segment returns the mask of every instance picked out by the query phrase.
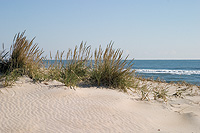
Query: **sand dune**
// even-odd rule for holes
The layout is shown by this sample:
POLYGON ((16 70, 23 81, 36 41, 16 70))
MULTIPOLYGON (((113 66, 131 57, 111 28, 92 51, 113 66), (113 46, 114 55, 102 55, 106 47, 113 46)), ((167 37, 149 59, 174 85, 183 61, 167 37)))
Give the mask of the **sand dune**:
POLYGON ((114 90, 102 88, 86 87, 71 89, 64 86, 59 82, 53 81, 46 83, 32 83, 29 78, 23 77, 11 88, 1 88, 0 101, 0 133, 54 133, 77 132, 85 132, 89 133, 100 132, 121 132, 125 133, 142 132, 179 132, 194 133, 200 132, 200 96, 188 96, 184 98, 172 98, 166 103, 153 100, 149 102, 139 100, 138 94, 128 94, 114 90))

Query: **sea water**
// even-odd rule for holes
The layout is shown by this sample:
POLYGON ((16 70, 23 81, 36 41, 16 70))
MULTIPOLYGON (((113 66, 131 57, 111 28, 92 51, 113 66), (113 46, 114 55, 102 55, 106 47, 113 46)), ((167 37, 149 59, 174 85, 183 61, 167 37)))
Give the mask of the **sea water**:
MULTIPOLYGON (((136 74, 145 78, 152 78, 155 80, 158 78, 167 82, 171 82, 172 81, 176 82, 185 81, 188 83, 190 83, 196 85, 200 85, 200 60, 135 60, 133 61, 134 65, 132 66, 132 70, 135 70, 136 74)), ((48 63, 52 64, 56 61, 52 60, 48 63)), ((63 61, 64 65, 65 64, 69 63, 69 61, 63 61)), ((46 62, 47 64, 47 61, 45 61, 46 62)), ((128 62, 127 65, 129 62, 128 60, 128 62)))
POLYGON ((134 63, 133 68, 136 72, 137 75, 147 78, 154 78, 154 80, 158 78, 158 76, 161 80, 165 80, 167 82, 175 81, 173 82, 185 81, 192 84, 199 85, 200 85, 200 60, 135 60, 134 63))

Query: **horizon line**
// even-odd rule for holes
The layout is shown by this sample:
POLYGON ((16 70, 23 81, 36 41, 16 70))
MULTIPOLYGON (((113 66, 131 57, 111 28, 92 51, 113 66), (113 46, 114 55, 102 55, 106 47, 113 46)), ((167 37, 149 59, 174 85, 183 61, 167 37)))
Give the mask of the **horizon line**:
POLYGON ((200 58, 134 58, 134 60, 200 60, 200 58))

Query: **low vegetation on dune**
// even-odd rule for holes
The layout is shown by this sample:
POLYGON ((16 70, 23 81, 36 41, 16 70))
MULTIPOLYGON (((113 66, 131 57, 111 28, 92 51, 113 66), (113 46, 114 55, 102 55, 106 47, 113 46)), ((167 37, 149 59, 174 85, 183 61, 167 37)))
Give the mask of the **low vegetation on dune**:
MULTIPOLYGON (((127 59, 128 55, 124 61, 122 57, 123 51, 119 50, 121 49, 114 50, 111 43, 108 45, 105 51, 100 47, 98 47, 100 48, 95 50, 94 55, 92 55, 90 46, 86 46, 86 44, 81 43, 79 47, 77 45, 74 50, 69 49, 66 56, 66 59, 63 60, 63 58, 64 52, 59 53, 58 51, 54 59, 54 63, 50 64, 48 68, 47 69, 48 74, 47 75, 48 79, 54 79, 59 81, 63 83, 67 86, 74 87, 81 83, 89 84, 97 86, 102 86, 110 88, 115 88, 120 89, 124 91, 126 91, 126 89, 131 87, 133 79, 134 73, 135 72, 130 70, 133 64, 132 62, 133 60, 129 61, 129 63, 127 59), (64 61, 68 61, 65 65, 64 61)), ((51 59, 52 61, 52 56, 51 59)))
POLYGON ((90 76, 89 81, 93 84, 100 86, 106 86, 110 88, 114 88, 123 90, 124 91, 128 91, 125 89, 132 87, 133 79, 134 75, 134 71, 132 70, 133 60, 129 61, 127 60, 128 56, 124 59, 123 58, 123 51, 119 49, 115 50, 114 48, 113 50, 113 46, 112 42, 106 47, 105 52, 100 45, 99 49, 96 49, 94 53, 94 62, 91 67, 90 76))
MULTIPOLYGON (((47 79, 50 80, 57 80, 63 83, 67 86, 73 87, 77 86, 80 82, 86 82, 89 76, 88 60, 91 58, 90 53, 90 46, 86 46, 86 44, 81 43, 79 47, 77 45, 74 50, 70 49, 67 52, 66 58, 64 60, 63 58, 64 52, 59 53, 59 51, 57 51, 57 53, 53 61, 55 62, 53 63, 47 63, 49 64, 47 68, 47 79), (64 62, 66 61, 67 63, 64 62)), ((50 53, 51 60, 53 59, 50 53)))
POLYGON ((6 50, 4 50, 4 46, 3 44, 3 49, 0 53, 0 66, 1 70, 0 68, 0 73, 5 72, 8 67, 9 67, 8 64, 8 58, 7 60, 9 52, 6 52, 6 50))
POLYGON ((57 51, 54 60, 52 57, 50 52, 51 62, 53 59, 53 63, 48 62, 46 69, 43 62, 45 59, 42 55, 44 50, 40 50, 37 44, 33 44, 34 38, 30 41, 24 36, 25 32, 16 34, 14 38, 13 44, 11 47, 9 52, 5 52, 4 48, 0 55, 0 63, 1 73, 4 75, 0 77, 4 79, 3 85, 6 86, 11 85, 19 76, 26 75, 30 77, 34 81, 53 80, 57 80, 63 83, 67 86, 74 87, 81 83, 85 83, 98 86, 104 86, 110 88, 117 88, 126 91, 126 89, 131 87, 133 79, 134 73, 131 69, 133 60, 129 61, 127 60, 128 56, 123 60, 123 51, 119 49, 115 50, 112 43, 106 46, 105 52, 100 46, 98 50, 97 48, 93 54, 91 51, 91 47, 85 44, 81 43, 80 46, 75 46, 74 50, 70 49, 66 52, 65 59, 63 58, 65 53, 57 51))
POLYGON ((26 36, 24 36, 25 32, 24 30, 24 32, 16 34, 14 38, 13 43, 10 48, 10 51, 6 52, 5 52, 4 48, 2 53, 1 51, 0 64, 0 69, 3 76, 0 77, 5 79, 3 83, 5 87, 6 86, 11 85, 13 81, 17 79, 18 77, 23 75, 27 75, 31 78, 35 80, 41 80, 39 78, 42 73, 40 68, 42 67, 44 58, 41 56, 43 52, 43 50, 40 50, 38 44, 33 44, 34 38, 31 41, 27 40, 26 36))
MULTIPOLYGON (((128 60, 128 56, 123 57, 123 51, 120 49, 114 49, 111 41, 104 50, 100 46, 93 52, 91 52, 91 47, 86 45, 82 42, 79 46, 75 46, 74 50, 70 49, 65 53, 64 51, 62 52, 57 51, 57 53, 53 59, 50 52, 50 60, 46 60, 42 55, 44 51, 39 48, 38 44, 33 44, 34 38, 30 41, 24 36, 25 32, 22 32, 15 35, 15 36, 9 52, 4 49, 0 51, 0 83, 4 86, 8 86, 12 85, 17 78, 23 75, 26 75, 31 78, 35 82, 39 82, 47 80, 56 80, 61 82, 65 85, 70 87, 74 87, 83 84, 99 86, 115 89, 121 90, 125 92, 128 90, 134 91, 133 90, 141 95, 141 100, 150 100, 149 95, 153 95, 153 99, 163 99, 163 101, 167 101, 168 96, 167 94, 168 90, 167 87, 163 87, 155 86, 153 87, 146 84, 145 81, 149 81, 148 79, 144 79, 136 77, 133 69, 132 71, 133 61, 135 60, 128 60)), ((161 81, 154 81, 159 83, 161 81)))

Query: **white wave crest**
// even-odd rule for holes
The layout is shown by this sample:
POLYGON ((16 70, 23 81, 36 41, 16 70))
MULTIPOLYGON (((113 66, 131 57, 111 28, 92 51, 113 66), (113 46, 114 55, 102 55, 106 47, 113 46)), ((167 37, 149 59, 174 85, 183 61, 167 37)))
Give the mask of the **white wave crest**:
POLYGON ((172 70, 158 69, 136 69, 135 68, 136 72, 141 73, 153 73, 168 74, 172 74, 183 75, 187 75, 198 74, 196 75, 200 74, 200 70, 172 70))

